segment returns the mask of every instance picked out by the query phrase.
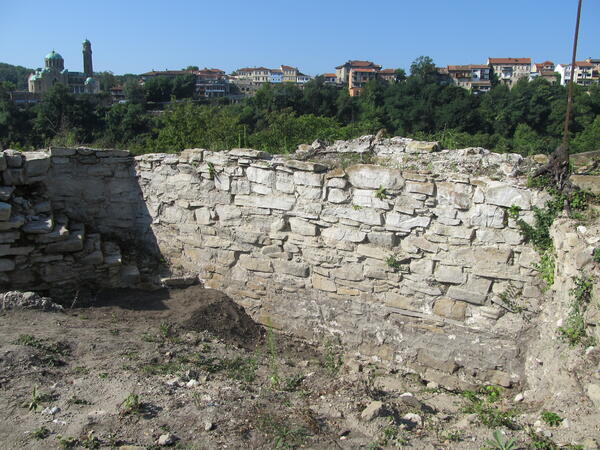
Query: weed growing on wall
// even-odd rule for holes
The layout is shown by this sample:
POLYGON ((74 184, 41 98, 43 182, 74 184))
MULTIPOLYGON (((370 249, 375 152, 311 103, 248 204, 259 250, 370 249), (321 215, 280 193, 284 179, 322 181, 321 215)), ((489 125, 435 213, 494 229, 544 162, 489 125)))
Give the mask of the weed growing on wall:
POLYGON ((584 315, 586 309, 591 300, 593 285, 593 281, 591 277, 587 276, 582 276, 574 279, 575 286, 570 292, 572 299, 569 314, 564 325, 559 328, 559 335, 573 347, 582 343, 586 345, 593 344, 593 339, 587 336, 584 315))

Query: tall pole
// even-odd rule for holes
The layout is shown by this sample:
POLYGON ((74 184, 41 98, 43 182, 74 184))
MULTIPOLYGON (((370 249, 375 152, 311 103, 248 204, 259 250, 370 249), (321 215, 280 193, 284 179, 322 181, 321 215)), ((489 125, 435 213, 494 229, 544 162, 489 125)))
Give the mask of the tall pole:
POLYGON ((570 80, 568 88, 567 104, 567 108, 565 117, 563 139, 563 144, 568 146, 569 136, 569 124, 571 119, 573 102, 573 89, 575 74, 576 55, 577 49, 578 38, 582 0, 578 0, 578 6, 576 24, 574 39, 572 58, 570 80))

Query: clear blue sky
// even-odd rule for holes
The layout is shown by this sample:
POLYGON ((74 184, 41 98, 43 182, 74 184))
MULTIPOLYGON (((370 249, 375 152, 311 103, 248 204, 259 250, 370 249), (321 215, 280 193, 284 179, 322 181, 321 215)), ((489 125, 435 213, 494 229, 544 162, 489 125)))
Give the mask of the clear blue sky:
MULTIPOLYGON (((530 57, 537 63, 548 59, 558 63, 570 61, 577 0, 512 0, 490 1, 442 0, 321 0, 276 1, 266 0, 169 0, 109 0, 93 1, 3 0, 0 9, 0 61, 33 68, 43 66, 43 56, 54 49, 64 57, 66 69, 82 71, 81 42, 87 37, 92 43, 95 71, 109 70, 117 74, 181 68, 190 65, 221 68, 229 72, 239 67, 292 65, 311 75, 334 71, 334 67, 350 59, 368 59, 387 67, 408 69, 412 60, 421 55, 431 56, 437 65, 484 63, 487 57, 530 57)), ((600 59, 600 1, 583 0, 578 60, 590 56, 600 59)))

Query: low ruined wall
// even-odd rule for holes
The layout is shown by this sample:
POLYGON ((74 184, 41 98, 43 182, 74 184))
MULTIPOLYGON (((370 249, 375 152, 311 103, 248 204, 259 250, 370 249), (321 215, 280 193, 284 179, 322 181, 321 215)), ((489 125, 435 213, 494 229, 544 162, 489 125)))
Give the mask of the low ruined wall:
MULTIPOLYGON (((519 161, 508 157, 491 165, 503 176, 469 175, 489 163, 496 156, 477 149, 462 153, 462 161, 472 163, 461 168, 460 153, 436 152, 403 140, 388 140, 374 149, 387 165, 356 164, 345 169, 330 170, 326 165, 268 155, 254 150, 236 150, 218 153, 191 149, 179 155, 145 155, 136 158, 140 185, 153 221, 152 229, 164 256, 175 266, 200 273, 206 285, 225 290, 261 321, 309 337, 336 334, 351 353, 393 362, 399 367, 416 369, 428 379, 448 384, 449 374, 466 382, 486 381, 507 385, 520 380, 519 337, 523 325, 519 316, 507 313, 502 299, 508 290, 536 303, 540 294, 534 264, 538 255, 526 244, 506 209, 517 204, 526 220, 531 218, 531 207, 542 204, 547 197, 523 187, 523 180, 511 175, 519 161), (431 159, 425 164, 435 170, 402 170, 410 165, 403 158, 414 161, 431 159)), ((349 146, 338 143, 334 151, 346 154, 349 146)))
MULTIPOLYGON (((75 296, 82 285, 105 286, 121 286, 139 282, 139 272, 136 267, 125 264, 119 243, 103 234, 86 213, 95 209, 94 201, 81 195, 92 181, 83 177, 79 178, 55 168, 65 161, 64 156, 53 157, 47 152, 21 152, 7 150, 0 153, 0 174, 3 184, 0 188, 0 286, 4 289, 20 289, 46 291, 57 297, 75 296), (63 201, 55 197, 51 186, 63 186, 71 195, 63 201)), ((90 167, 92 171, 108 170, 110 158, 104 158, 90 167)), ((70 149, 68 165, 72 165, 75 157, 84 157, 85 149, 80 153, 70 149)), ((129 156, 128 163, 133 171, 132 160, 129 156)), ((136 185, 135 178, 130 176, 130 180, 136 185)), ((58 148, 58 154, 66 153, 58 148)))
MULTIPOLYGON (((27 241, 32 249, 25 256, 14 252, 4 260, 3 282, 9 287, 42 288, 83 277, 112 278, 112 284, 135 280, 137 268, 116 258, 112 242, 128 242, 161 254, 175 273, 197 273, 207 286, 224 290, 261 322, 311 338, 337 335, 350 354, 370 360, 385 361, 400 369, 416 371, 429 380, 456 387, 468 387, 471 383, 490 382, 507 386, 522 380, 521 341, 525 324, 505 302, 516 293, 535 306, 541 296, 535 271, 536 253, 525 244, 507 209, 519 205, 526 220, 532 219, 531 207, 545 203, 546 195, 525 188, 519 173, 523 160, 516 155, 495 155, 481 149, 438 152, 436 146, 400 138, 378 140, 367 137, 350 142, 338 142, 328 148, 316 144, 302 152, 321 162, 302 161, 244 149, 221 152, 193 149, 177 154, 149 154, 133 158, 123 151, 53 148, 44 158, 43 177, 35 181, 47 204, 41 218, 33 220, 36 206, 24 212, 26 219, 11 227, 19 200, 11 196, 12 213, 5 214, 4 230, 18 230, 18 236, 3 247, 16 248, 16 242, 27 241), (52 220, 36 235, 28 224, 46 221, 52 220), (342 159, 346 168, 333 166, 342 159)), ((18 177, 16 162, 4 172, 4 184, 10 188, 18 177)))

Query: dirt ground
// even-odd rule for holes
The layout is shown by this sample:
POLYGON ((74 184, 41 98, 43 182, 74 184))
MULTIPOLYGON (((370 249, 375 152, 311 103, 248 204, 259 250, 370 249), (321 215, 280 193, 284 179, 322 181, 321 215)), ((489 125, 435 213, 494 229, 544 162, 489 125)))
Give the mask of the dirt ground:
POLYGON ((404 376, 374 367, 343 363, 343 351, 332 338, 311 344, 258 326, 242 309, 218 291, 196 286, 181 290, 137 291, 108 291, 97 296, 95 307, 68 309, 63 312, 21 311, 3 312, 0 316, 0 443, 1 449, 103 448, 142 449, 167 447, 192 449, 357 448, 477 449, 484 448, 596 448, 593 439, 599 437, 598 423, 585 423, 585 411, 577 417, 537 410, 536 406, 513 400, 518 392, 489 387, 478 392, 451 393, 411 376, 404 376), (514 447, 504 446, 511 438, 517 439, 514 447), (496 430, 498 442, 495 446, 490 442, 496 430))

